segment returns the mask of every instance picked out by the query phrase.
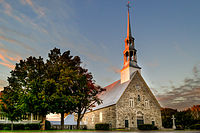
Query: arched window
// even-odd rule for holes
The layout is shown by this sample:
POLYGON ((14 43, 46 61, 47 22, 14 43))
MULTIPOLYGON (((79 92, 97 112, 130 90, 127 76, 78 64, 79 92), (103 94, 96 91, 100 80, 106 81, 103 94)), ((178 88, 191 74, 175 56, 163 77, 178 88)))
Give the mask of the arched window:
POLYGON ((127 51, 125 55, 126 57, 126 61, 128 61, 129 56, 127 51))
POLYGON ((130 107, 134 107, 134 98, 130 98, 129 101, 129 105, 130 107))
POLYGON ((148 110, 150 108, 149 101, 150 100, 145 100, 145 106, 148 110))

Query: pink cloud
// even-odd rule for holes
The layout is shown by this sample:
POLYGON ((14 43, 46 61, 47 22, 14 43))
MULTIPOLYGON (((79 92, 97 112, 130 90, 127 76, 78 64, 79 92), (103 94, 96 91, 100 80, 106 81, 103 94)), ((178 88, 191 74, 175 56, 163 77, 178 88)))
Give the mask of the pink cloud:
POLYGON ((35 4, 30 0, 21 0, 21 2, 23 5, 27 5, 26 4, 30 6, 36 14, 38 14, 39 17, 45 16, 45 13, 44 8, 41 7, 35 4))
POLYGON ((5 10, 4 9, 4 13, 13 18, 22 23, 23 21, 21 18, 13 14, 13 9, 11 5, 5 1, 3 0, 0 1, 0 2, 3 6, 5 10))
POLYGON ((15 66, 12 62, 14 61, 15 62, 20 60, 22 58, 18 55, 15 55, 16 57, 9 56, 8 53, 10 53, 6 50, 1 48, 0 51, 0 58, 1 62, 0 60, 0 65, 2 65, 8 68, 13 69, 14 69, 15 66))
POLYGON ((0 62, 0 64, 7 67, 11 69, 14 69, 15 66, 12 64, 7 63, 3 62, 0 62))
POLYGON ((3 40, 10 43, 14 43, 17 44, 17 45, 22 47, 26 49, 27 50, 34 51, 34 49, 28 45, 23 43, 23 42, 13 39, 6 37, 1 35, 0 38, 0 40, 3 40))

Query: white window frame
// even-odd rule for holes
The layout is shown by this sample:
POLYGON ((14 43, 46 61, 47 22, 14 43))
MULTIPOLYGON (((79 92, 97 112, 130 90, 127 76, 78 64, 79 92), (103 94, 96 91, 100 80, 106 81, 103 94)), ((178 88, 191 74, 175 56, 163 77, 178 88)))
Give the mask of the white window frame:
POLYGON ((145 100, 145 107, 146 109, 150 109, 150 107, 149 100, 145 100))
POLYGON ((94 123, 95 114, 92 114, 92 118, 91 119, 93 125, 94 123))
POLYGON ((134 107, 134 98, 130 98, 129 101, 129 105, 130 107, 134 107))
POLYGON ((99 114, 99 121, 102 122, 103 120, 103 115, 101 111, 99 114))

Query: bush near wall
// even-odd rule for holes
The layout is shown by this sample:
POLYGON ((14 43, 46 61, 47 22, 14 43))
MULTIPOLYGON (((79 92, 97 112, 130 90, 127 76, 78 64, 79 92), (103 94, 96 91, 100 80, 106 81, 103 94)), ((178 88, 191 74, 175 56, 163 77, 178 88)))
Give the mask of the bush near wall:
POLYGON ((105 123, 98 123, 100 124, 95 124, 95 129, 98 130, 109 130, 109 124, 105 123))
MULTIPOLYGON (((13 127, 14 130, 39 130, 40 128, 40 124, 38 123, 36 124, 14 124, 13 127)), ((0 130, 10 130, 11 128, 11 124, 0 124, 0 130)))
POLYGON ((195 124, 191 126, 190 125, 190 129, 193 129, 200 130, 200 124, 195 124))
POLYGON ((46 120, 45 123, 45 129, 48 130, 52 129, 51 126, 51 125, 50 121, 46 120))
POLYGON ((151 124, 141 124, 143 125, 138 125, 138 129, 141 130, 157 130, 159 129, 155 126, 151 124))

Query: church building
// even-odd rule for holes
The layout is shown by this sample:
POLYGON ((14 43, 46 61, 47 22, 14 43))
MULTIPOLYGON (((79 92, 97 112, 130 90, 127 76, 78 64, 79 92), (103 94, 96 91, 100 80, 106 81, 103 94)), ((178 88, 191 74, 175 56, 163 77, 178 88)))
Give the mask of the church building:
POLYGON ((135 49, 135 45, 134 38, 131 33, 129 6, 128 7, 128 13, 127 32, 127 36, 125 39, 125 48, 123 52, 124 60, 123 67, 121 70, 121 79, 105 87, 106 91, 102 92, 100 96, 99 96, 103 103, 94 107, 92 111, 86 113, 82 121, 86 125, 88 129, 95 129, 95 124, 100 123, 106 123, 110 124, 111 128, 115 128, 120 129, 118 128, 129 129, 137 129, 138 125, 143 124, 152 124, 160 128, 162 127, 161 112, 161 107, 157 100, 144 80, 141 74, 141 67, 138 66, 137 61, 137 50, 135 49))

